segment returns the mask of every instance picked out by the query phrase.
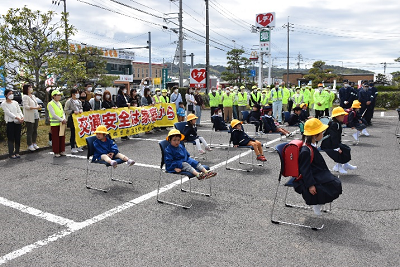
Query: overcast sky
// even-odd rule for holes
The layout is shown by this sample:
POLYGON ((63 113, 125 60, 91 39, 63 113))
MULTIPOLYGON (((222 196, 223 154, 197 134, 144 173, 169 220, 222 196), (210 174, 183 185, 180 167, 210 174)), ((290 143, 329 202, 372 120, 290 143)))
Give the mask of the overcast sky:
MULTIPOLYGON (((275 12, 275 25, 271 37, 271 46, 273 65, 286 69, 287 45, 287 29, 282 27, 289 22, 292 27, 290 34, 290 68, 297 68, 300 56, 300 68, 310 68, 315 60, 324 60, 326 64, 370 70, 379 73, 383 73, 383 62, 387 63, 386 74, 400 70, 400 64, 393 61, 400 56, 400 4, 398 0, 387 0, 383 1, 371 0, 324 1, 320 0, 283 0, 279 1, 239 0, 210 0, 210 64, 226 65, 226 52, 234 47, 239 48, 243 47, 247 53, 257 48, 259 35, 250 31, 251 25, 255 24, 256 13, 275 12)), ((175 53, 178 35, 170 30, 166 30, 161 27, 178 28, 177 16, 179 1, 161 0, 67 0, 67 7, 70 23, 76 27, 78 32, 70 38, 71 42, 84 43, 109 48, 121 48, 147 45, 148 32, 151 32, 152 44, 152 63, 160 63, 170 61, 175 53), (168 17, 172 20, 163 20, 168 17)), ((183 46, 187 54, 194 53, 194 63, 205 63, 205 0, 183 0, 183 22, 185 37, 183 46)), ((52 0, 0 0, 0 13, 5 14, 8 9, 26 6, 31 9, 45 12, 50 10, 58 12, 56 19, 60 19, 60 14, 63 10, 63 1, 59 6, 52 4, 52 0)), ((136 61, 148 62, 148 49, 136 50, 136 61)), ((186 63, 190 63, 189 57, 186 63)))

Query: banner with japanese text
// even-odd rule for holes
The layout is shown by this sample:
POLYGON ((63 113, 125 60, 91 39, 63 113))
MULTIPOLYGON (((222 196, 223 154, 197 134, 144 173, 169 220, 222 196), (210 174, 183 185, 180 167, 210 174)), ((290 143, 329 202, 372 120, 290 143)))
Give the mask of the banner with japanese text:
POLYGON ((93 135, 97 127, 100 125, 105 125, 112 138, 116 138, 146 132, 151 130, 155 127, 172 127, 177 120, 175 103, 162 103, 152 106, 123 108, 100 110, 84 112, 80 114, 73 114, 73 120, 75 128, 75 133, 77 146, 80 147, 86 145, 86 137, 93 135))

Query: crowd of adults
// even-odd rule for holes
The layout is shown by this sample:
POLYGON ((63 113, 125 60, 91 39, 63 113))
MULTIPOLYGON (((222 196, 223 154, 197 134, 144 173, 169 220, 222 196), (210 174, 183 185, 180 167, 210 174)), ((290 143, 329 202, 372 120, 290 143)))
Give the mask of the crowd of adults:
MULTIPOLYGON (((92 84, 86 84, 84 90, 71 89, 68 98, 63 107, 60 101, 63 94, 58 90, 50 90, 51 100, 47 105, 50 121, 50 129, 49 136, 55 157, 65 156, 65 127, 69 128, 71 132, 70 142, 72 154, 83 150, 76 146, 75 130, 71 114, 78 114, 86 111, 127 107, 134 107, 147 106, 162 103, 175 103, 177 108, 182 105, 184 98, 186 105, 185 115, 193 113, 198 117, 196 124, 200 126, 202 111, 205 107, 205 99, 209 102, 212 117, 217 109, 222 111, 224 120, 227 124, 234 119, 243 120, 243 111, 255 107, 272 106, 273 116, 280 124, 284 122, 282 112, 287 111, 291 112, 292 108, 306 106, 308 115, 310 115, 313 108, 315 117, 328 116, 336 96, 335 92, 329 87, 325 87, 321 84, 315 89, 308 85, 286 87, 284 82, 277 83, 272 88, 268 86, 262 89, 254 86, 249 90, 243 86, 217 87, 213 87, 207 96, 202 96, 200 88, 188 88, 183 98, 177 86, 169 90, 156 88, 153 94, 149 87, 144 86, 139 90, 126 88, 123 84, 119 88, 118 93, 114 101, 110 91, 93 90, 92 84)), ((37 144, 37 133, 39 118, 38 110, 42 109, 33 93, 32 85, 27 84, 23 86, 22 111, 17 102, 13 100, 13 91, 6 89, 5 94, 6 100, 1 105, 4 111, 4 119, 7 124, 7 133, 9 157, 13 159, 20 158, 20 147, 21 125, 25 121, 28 150, 33 151, 39 148, 37 144)), ((370 125, 374 110, 377 94, 377 90, 372 83, 364 82, 360 88, 351 87, 348 81, 344 81, 338 95, 341 107, 345 109, 350 108, 353 101, 357 99, 361 102, 361 111, 366 121, 370 125)))

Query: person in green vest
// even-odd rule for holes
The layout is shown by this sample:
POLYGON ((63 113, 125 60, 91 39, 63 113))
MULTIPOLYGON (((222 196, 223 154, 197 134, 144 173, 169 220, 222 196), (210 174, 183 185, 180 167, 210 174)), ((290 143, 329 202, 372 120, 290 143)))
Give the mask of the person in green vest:
POLYGON ((314 95, 315 91, 310 84, 307 89, 308 91, 309 89, 310 95, 309 104, 308 109, 309 107, 309 114, 311 114, 311 110, 314 106, 314 95))
POLYGON ((275 88, 272 89, 270 95, 270 99, 272 100, 273 114, 274 118, 280 123, 282 123, 282 108, 283 90, 280 86, 279 88, 279 82, 276 82, 275 84, 275 88))
POLYGON ((233 107, 234 95, 230 90, 228 87, 225 94, 223 94, 222 99, 224 114, 225 122, 228 123, 232 120, 233 111, 233 107))
POLYGON ((63 107, 60 101, 61 99, 61 92, 58 90, 54 90, 51 94, 52 100, 48 103, 47 107, 50 120, 50 124, 52 137, 52 149, 54 153, 54 157, 65 156, 65 129, 67 121, 65 115, 63 107))
POLYGON ((267 89, 263 89, 262 91, 261 100, 260 102, 261 108, 267 105, 268 103, 268 94, 267 89))
POLYGON ((243 121, 243 118, 242 111, 245 111, 247 107, 248 99, 248 94, 246 91, 245 85, 240 87, 240 92, 238 92, 237 96, 238 106, 238 110, 239 120, 242 121, 243 121))
POLYGON ((233 89, 234 100, 233 103, 233 119, 237 119, 239 118, 238 111, 239 113, 238 108, 238 86, 234 86, 233 89))
POLYGON ((256 85, 252 86, 252 91, 250 95, 249 104, 252 108, 255 104, 260 104, 261 97, 261 93, 258 89, 256 85))
POLYGON ((283 91, 282 104, 282 110, 284 111, 288 111, 288 103, 290 95, 290 93, 289 89, 286 88, 285 83, 286 82, 282 82, 280 86, 283 91))
POLYGON ((156 88, 155 91, 155 93, 153 97, 153 102, 154 104, 158 104, 161 103, 161 92, 160 88, 156 88))
POLYGON ((327 97, 327 101, 325 111, 325 116, 329 117, 330 116, 330 112, 332 108, 333 104, 333 102, 335 99, 335 93, 332 92, 329 87, 326 87, 325 90, 327 94, 326 97, 327 97))
POLYGON ((272 106, 271 91, 271 87, 270 85, 266 85, 268 86, 266 87, 268 100, 267 101, 268 105, 272 106))
POLYGON ((326 103, 329 99, 329 95, 327 94, 325 90, 323 90, 323 85, 321 82, 318 86, 317 90, 315 91, 313 96, 314 100, 315 118, 319 118, 318 119, 323 116, 324 116, 324 113, 327 103, 326 103))
POLYGON ((211 116, 213 116, 215 111, 215 109, 219 107, 220 98, 220 94, 218 93, 216 88, 214 87, 212 87, 211 92, 210 91, 208 95, 209 97, 209 103, 211 111, 211 116))
POLYGON ((306 105, 307 103, 307 116, 309 116, 309 106, 311 94, 310 91, 309 91, 307 86, 303 83, 301 86, 300 94, 303 96, 303 101, 306 105))
POLYGON ((304 103, 304 98, 303 94, 300 93, 300 87, 297 87, 296 90, 295 94, 292 96, 293 108, 296 107, 300 107, 301 104, 304 103))
POLYGON ((225 93, 225 91, 222 87, 222 85, 219 85, 218 88, 219 97, 219 101, 218 108, 222 110, 223 112, 223 108, 222 97, 225 93))
POLYGON ((170 101, 170 99, 168 95, 168 91, 167 89, 163 89, 161 92, 162 94, 160 98, 162 104, 163 103, 169 103, 170 101))

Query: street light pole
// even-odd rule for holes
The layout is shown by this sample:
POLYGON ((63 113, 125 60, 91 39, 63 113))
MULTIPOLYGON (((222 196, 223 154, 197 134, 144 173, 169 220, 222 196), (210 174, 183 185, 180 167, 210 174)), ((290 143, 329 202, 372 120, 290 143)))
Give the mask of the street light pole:
POLYGON ((179 0, 179 14, 178 18, 179 22, 179 86, 182 87, 183 85, 183 31, 182 26, 183 28, 182 22, 183 24, 182 11, 182 0, 179 0))
POLYGON ((152 82, 152 67, 151 52, 151 32, 148 32, 148 41, 149 57, 149 76, 152 82))
POLYGON ((206 94, 208 94, 210 85, 210 79, 209 70, 210 60, 209 53, 210 55, 209 46, 209 1, 207 0, 205 0, 206 12, 206 94))
POLYGON ((60 5, 60 2, 63 1, 64 3, 64 11, 65 19, 64 23, 65 29, 65 39, 67 47, 66 50, 66 52, 67 56, 69 52, 68 41, 68 28, 67 17, 66 4, 66 0, 58 0, 58 3, 57 0, 52 0, 52 4, 57 5, 55 4, 60 5))

